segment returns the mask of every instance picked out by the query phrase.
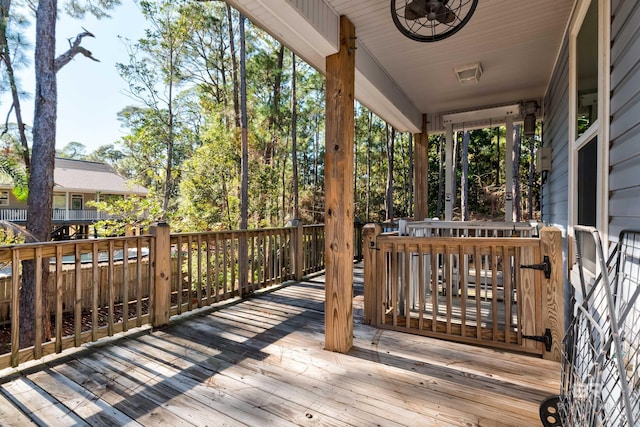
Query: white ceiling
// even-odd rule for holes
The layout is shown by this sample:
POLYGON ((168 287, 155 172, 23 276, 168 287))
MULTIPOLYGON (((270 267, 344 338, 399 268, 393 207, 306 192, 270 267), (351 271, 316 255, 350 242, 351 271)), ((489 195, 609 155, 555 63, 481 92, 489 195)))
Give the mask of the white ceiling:
POLYGON ((421 43, 406 38, 395 27, 390 16, 390 0, 228 0, 231 4, 243 11, 253 22, 267 30, 321 71, 324 67, 324 58, 334 44, 330 37, 320 37, 324 27, 317 24, 318 19, 331 21, 336 18, 325 12, 302 10, 311 6, 333 10, 336 16, 346 15, 355 25, 359 48, 356 55, 369 54, 356 74, 356 97, 401 130, 418 130, 419 118, 416 112, 439 117, 443 114, 514 103, 532 99, 540 99, 544 96, 575 0, 480 0, 474 15, 465 27, 448 39, 432 43, 421 43), (454 72, 455 67, 477 62, 481 62, 483 73, 478 84, 461 86, 454 72), (369 71, 371 64, 380 67, 374 72, 369 71), (381 83, 380 74, 387 79, 386 83, 381 83), (368 75, 378 76, 362 82, 368 75))

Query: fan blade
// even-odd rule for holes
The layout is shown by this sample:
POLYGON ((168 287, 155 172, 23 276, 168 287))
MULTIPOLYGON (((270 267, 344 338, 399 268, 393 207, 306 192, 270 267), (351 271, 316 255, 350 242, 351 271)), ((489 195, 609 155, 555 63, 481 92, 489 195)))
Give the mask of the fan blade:
POLYGON ((455 13, 449 8, 443 4, 441 4, 441 5, 436 12, 436 19, 441 23, 445 24, 449 24, 455 21, 456 17, 455 13))
POLYGON ((412 20, 416 20, 427 16, 427 7, 426 9, 427 0, 414 0, 407 4, 405 8, 404 15, 405 19, 412 20))

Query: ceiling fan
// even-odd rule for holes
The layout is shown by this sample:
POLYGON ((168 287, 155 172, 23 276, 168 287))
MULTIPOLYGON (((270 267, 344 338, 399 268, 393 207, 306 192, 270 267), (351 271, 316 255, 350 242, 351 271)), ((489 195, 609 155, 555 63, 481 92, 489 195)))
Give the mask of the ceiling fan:
POLYGON ((401 33, 413 40, 421 42, 435 42, 451 36, 457 32, 469 21, 477 6, 479 0, 391 0, 391 14, 394 23, 401 33))

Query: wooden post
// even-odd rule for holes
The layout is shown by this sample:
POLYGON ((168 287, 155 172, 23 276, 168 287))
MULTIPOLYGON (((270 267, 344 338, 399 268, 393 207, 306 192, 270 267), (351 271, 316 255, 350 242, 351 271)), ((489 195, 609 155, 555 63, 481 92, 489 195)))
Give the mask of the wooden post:
POLYGON ((295 220, 295 222, 291 224, 294 228, 292 235, 293 235, 292 245, 294 265, 294 277, 296 281, 301 281, 304 275, 304 256, 303 233, 304 232, 302 223, 298 220, 295 220))
POLYGON ((414 219, 418 221, 424 220, 428 218, 428 161, 429 145, 427 129, 427 116, 423 113, 422 122, 422 129, 420 134, 414 134, 414 159, 415 166, 414 170, 415 192, 415 202, 414 219))
POLYGON ((514 197, 513 192, 513 156, 514 134, 513 116, 507 116, 506 121, 506 137, 505 160, 505 206, 505 222, 513 222, 513 201, 514 197))
POLYGON ((325 271, 326 278, 325 293, 325 350, 347 353, 353 345, 353 247, 354 195, 353 191, 354 155, 354 91, 355 69, 355 29, 353 24, 343 15, 340 19, 340 47, 339 52, 326 58, 326 139, 325 162, 325 271))
POLYGON ((540 231, 541 256, 548 256, 551 264, 551 278, 547 279, 542 275, 543 284, 541 297, 542 303, 542 325, 543 331, 547 328, 551 329, 552 339, 552 348, 550 352, 545 352, 543 356, 546 359, 560 361, 561 357, 562 341, 564 337, 565 326, 564 323, 564 287, 562 237, 561 231, 555 227, 543 227, 540 231))
POLYGON ((378 236, 382 231, 382 227, 377 224, 366 224, 363 229, 363 243, 364 265, 364 323, 375 326, 377 322, 376 310, 377 306, 377 281, 376 268, 377 244, 376 240, 378 236))
POLYGON ((454 168, 453 164, 453 140, 454 136, 452 123, 448 123, 446 126, 445 136, 446 134, 445 146, 445 206, 445 221, 451 221, 453 217, 453 203, 455 199, 455 195, 453 193, 453 179, 454 181, 453 172, 454 168))
POLYGON ((158 223, 150 228, 151 234, 155 236, 154 257, 152 265, 154 274, 153 273, 152 289, 151 322, 153 327, 159 327, 169 324, 171 295, 170 242, 170 227, 165 223, 158 223))

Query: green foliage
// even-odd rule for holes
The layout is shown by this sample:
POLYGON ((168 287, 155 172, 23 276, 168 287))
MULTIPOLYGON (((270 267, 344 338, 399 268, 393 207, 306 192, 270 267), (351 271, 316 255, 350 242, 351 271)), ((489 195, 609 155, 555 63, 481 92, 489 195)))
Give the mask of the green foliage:
POLYGON ((56 155, 59 157, 72 159, 83 160, 87 158, 86 150, 86 146, 79 142, 72 141, 66 144, 61 150, 57 150, 56 155))
POLYGON ((23 235, 15 233, 9 229, 4 229, 0 227, 0 246, 19 244, 25 243, 25 238, 23 235))
POLYGON ((0 173, 8 176, 13 183, 13 195, 19 200, 23 201, 27 199, 28 195, 28 175, 22 166, 11 156, 3 156, 0 159, 0 173))
POLYGON ((134 228, 148 229, 151 224, 159 221, 163 215, 161 207, 157 198, 151 194, 146 197, 113 197, 103 201, 88 201, 86 206, 95 207, 100 211, 108 214, 111 219, 100 221, 95 224, 96 228, 100 229, 103 236, 117 236, 124 235, 129 227, 134 228))
POLYGON ((83 18, 88 14, 92 15, 99 19, 105 18, 109 17, 108 11, 121 4, 121 0, 69 0, 65 5, 65 11, 71 16, 75 18, 83 18))

